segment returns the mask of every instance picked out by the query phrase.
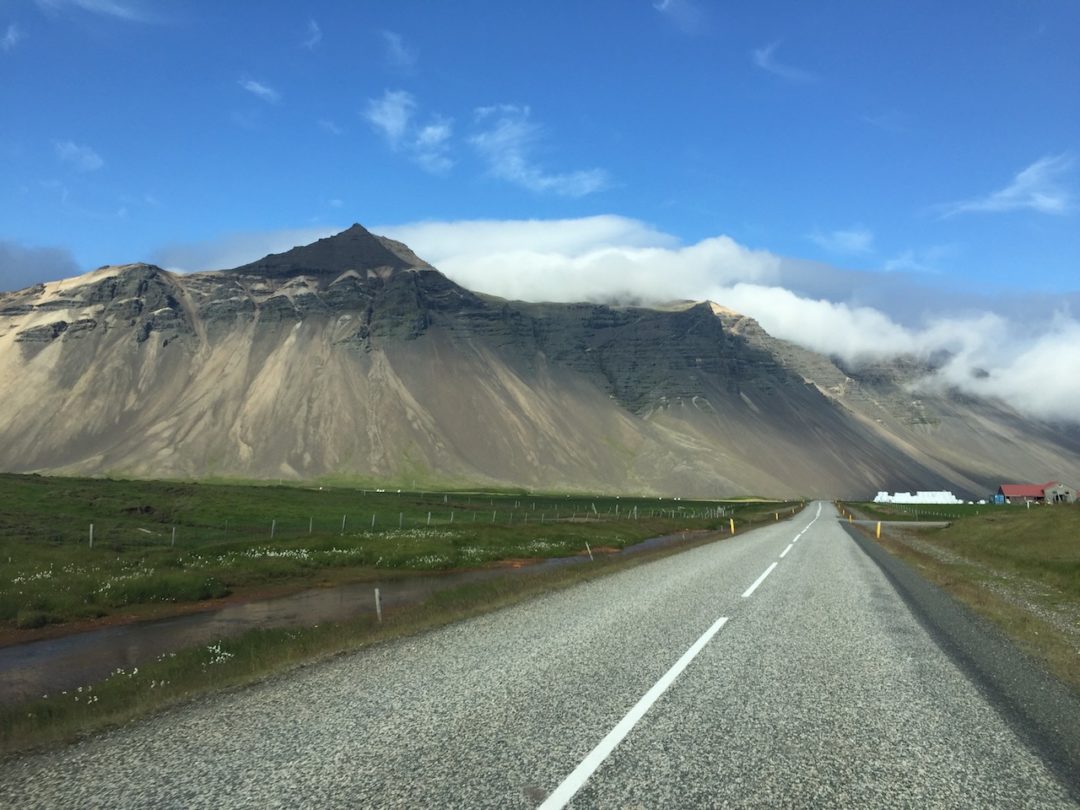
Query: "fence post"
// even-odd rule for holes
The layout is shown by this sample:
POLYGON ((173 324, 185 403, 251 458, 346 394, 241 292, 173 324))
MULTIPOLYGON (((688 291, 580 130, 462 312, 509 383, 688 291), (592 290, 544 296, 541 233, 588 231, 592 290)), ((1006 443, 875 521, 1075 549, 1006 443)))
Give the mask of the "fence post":
POLYGON ((381 624, 382 620, 382 612, 381 597, 379 588, 375 588, 374 591, 375 604, 377 615, 378 620, 381 624))
POLYGON ((94 525, 92 522, 89 526, 89 548, 93 549, 94 529, 94 525))
POLYGON ((275 534, 276 523, 276 519, 272 521, 270 533, 270 539, 273 539, 275 534))

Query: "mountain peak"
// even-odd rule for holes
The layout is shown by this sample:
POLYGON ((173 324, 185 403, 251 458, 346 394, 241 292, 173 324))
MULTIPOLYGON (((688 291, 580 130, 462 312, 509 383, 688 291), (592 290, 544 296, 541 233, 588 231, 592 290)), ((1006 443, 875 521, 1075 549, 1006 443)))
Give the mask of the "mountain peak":
POLYGON ((287 278, 301 275, 336 276, 348 271, 388 271, 392 272, 433 269, 429 264, 420 259, 403 244, 371 233, 360 224, 354 223, 351 227, 339 233, 318 240, 312 244, 295 247, 282 253, 270 254, 254 262, 234 268, 230 272, 281 278, 287 278))

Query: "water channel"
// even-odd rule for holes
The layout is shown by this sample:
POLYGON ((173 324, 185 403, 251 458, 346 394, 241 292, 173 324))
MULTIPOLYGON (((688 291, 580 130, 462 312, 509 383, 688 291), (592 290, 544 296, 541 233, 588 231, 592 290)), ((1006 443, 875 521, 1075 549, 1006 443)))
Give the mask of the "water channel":
MULTIPOLYGON (((384 608, 420 604, 436 592, 500 577, 512 577, 588 562, 589 556, 553 558, 520 567, 506 567, 459 571, 307 590, 288 596, 229 605, 218 609, 131 624, 115 625, 56 638, 0 647, 0 705, 11 705, 99 682, 120 668, 127 670, 152 662, 162 655, 197 646, 208 645, 259 628, 308 627, 327 622, 341 621, 375 612, 374 589, 378 586, 384 608)), ((652 538, 606 556, 625 556, 699 539, 709 532, 695 531, 652 538)))

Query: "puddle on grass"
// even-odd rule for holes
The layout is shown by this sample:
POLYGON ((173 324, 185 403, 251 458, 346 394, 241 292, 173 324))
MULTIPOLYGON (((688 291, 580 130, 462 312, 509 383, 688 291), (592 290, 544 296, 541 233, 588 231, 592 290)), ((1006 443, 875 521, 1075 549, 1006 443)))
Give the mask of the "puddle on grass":
MULTIPOLYGON (((106 628, 0 648, 0 705, 11 705, 99 682, 120 668, 127 670, 153 661, 163 654, 217 642, 258 628, 307 627, 375 613, 374 588, 379 587, 383 608, 422 603, 435 593, 459 586, 528 573, 534 573, 588 561, 588 555, 552 558, 518 567, 501 567, 401 578, 307 590, 288 596, 236 604, 209 611, 106 628)), ((623 556, 660 548, 703 536, 706 532, 695 531, 652 538, 609 554, 623 556)))

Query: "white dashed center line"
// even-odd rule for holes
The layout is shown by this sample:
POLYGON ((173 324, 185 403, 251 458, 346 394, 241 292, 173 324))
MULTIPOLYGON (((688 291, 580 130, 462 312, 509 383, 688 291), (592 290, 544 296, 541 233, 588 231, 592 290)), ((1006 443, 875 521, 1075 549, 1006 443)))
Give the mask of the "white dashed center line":
POLYGON ((778 562, 773 562, 755 582, 742 594, 742 598, 747 598, 753 594, 754 592, 777 566, 778 562))
POLYGON ((540 806, 539 810, 557 810, 564 807, 636 724, 727 621, 728 617, 720 617, 653 686, 624 717, 540 806))

